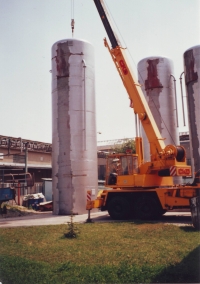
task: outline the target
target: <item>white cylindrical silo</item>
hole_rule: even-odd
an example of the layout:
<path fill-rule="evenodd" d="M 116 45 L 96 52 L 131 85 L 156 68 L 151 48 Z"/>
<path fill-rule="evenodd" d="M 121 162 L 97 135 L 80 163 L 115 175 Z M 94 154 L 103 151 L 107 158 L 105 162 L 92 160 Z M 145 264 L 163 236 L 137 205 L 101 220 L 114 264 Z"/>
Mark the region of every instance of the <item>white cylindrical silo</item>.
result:
<path fill-rule="evenodd" d="M 74 39 L 65 39 L 55 43 L 52 47 L 52 174 L 53 196 L 53 214 L 60 215 L 65 215 L 73 213 L 78 214 L 86 213 L 87 190 L 92 190 L 92 195 L 96 196 L 98 188 L 97 183 L 97 153 L 96 130 L 95 105 L 94 66 L 94 50 L 92 45 L 86 41 Z"/>
<path fill-rule="evenodd" d="M 143 92 L 145 96 L 151 111 L 153 115 L 162 137 L 165 139 L 165 144 L 167 145 L 171 144 L 178 145 L 179 141 L 177 125 L 176 108 L 175 95 L 175 91 L 174 82 L 175 78 L 172 76 L 174 72 L 173 69 L 173 65 L 172 61 L 168 58 L 164 57 L 155 56 L 153 57 L 148 57 L 141 60 L 138 64 L 138 73 L 139 83 L 141 84 Z M 149 143 L 145 134 L 142 129 L 142 134 L 144 146 L 144 157 L 145 161 L 150 161 L 150 148 Z"/>
<path fill-rule="evenodd" d="M 200 45 L 192 47 L 185 51 L 183 56 L 184 62 L 185 83 L 186 87 L 187 99 L 188 112 L 189 124 L 190 142 L 191 156 L 191 160 L 194 172 L 197 172 L 200 168 Z"/>

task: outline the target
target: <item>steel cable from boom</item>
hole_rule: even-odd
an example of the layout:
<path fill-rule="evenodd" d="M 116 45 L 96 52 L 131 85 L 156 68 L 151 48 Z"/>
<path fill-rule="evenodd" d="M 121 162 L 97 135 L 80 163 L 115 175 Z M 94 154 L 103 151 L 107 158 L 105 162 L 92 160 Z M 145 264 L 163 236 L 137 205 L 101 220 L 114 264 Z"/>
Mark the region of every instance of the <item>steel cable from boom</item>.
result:
<path fill-rule="evenodd" d="M 170 132 L 163 118 L 162 117 L 162 116 L 155 102 L 152 97 L 149 96 L 149 100 L 151 100 L 151 101 L 154 105 L 155 109 L 156 109 L 159 116 L 160 116 L 161 120 L 163 123 L 169 135 L 172 140 L 174 145 L 176 144 L 173 138 L 173 137 Z"/>
<path fill-rule="evenodd" d="M 73 38 L 74 32 L 74 28 L 75 24 L 74 17 L 74 0 L 71 0 L 71 22 L 72 36 Z"/>

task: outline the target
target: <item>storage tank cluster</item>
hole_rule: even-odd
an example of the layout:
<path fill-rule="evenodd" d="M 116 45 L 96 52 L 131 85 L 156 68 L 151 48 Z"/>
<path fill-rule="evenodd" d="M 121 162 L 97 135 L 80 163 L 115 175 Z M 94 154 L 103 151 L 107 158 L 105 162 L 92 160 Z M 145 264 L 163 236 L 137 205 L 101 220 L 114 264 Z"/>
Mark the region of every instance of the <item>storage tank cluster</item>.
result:
<path fill-rule="evenodd" d="M 154 118 L 163 138 L 165 138 L 165 144 L 179 144 L 178 124 L 176 96 L 175 81 L 172 61 L 168 58 L 159 56 L 153 56 L 142 59 L 138 64 L 138 80 L 142 87 L 142 89 Z M 183 53 L 184 64 L 185 81 L 186 89 L 189 126 L 191 158 L 193 172 L 200 170 L 200 78 L 200 45 L 189 48 Z M 142 134 L 144 146 L 144 158 L 146 161 L 150 160 L 149 153 L 149 144 L 143 129 Z M 179 181 L 177 177 L 175 181 Z"/>
<path fill-rule="evenodd" d="M 86 203 L 87 190 L 91 190 L 93 195 L 97 195 L 98 188 L 97 181 L 97 152 L 96 129 L 95 100 L 94 77 L 94 50 L 92 45 L 88 41 L 73 39 L 65 39 L 55 43 L 52 47 L 52 176 L 53 198 L 53 214 L 59 215 L 78 214 L 86 213 L 85 207 Z M 165 144 L 179 144 L 179 138 L 177 124 L 176 93 L 173 72 L 173 63 L 169 58 L 158 56 L 143 58 L 138 64 L 138 78 L 148 103 L 162 136 L 165 140 Z M 200 170 L 200 55 L 200 46 L 195 46 L 185 51 L 184 56 L 184 68 L 189 120 L 190 139 L 192 152 L 191 154 L 194 171 Z M 145 160 L 150 160 L 149 153 L 149 143 L 143 130 L 142 135 L 144 140 Z"/>
<path fill-rule="evenodd" d="M 95 104 L 94 67 L 94 47 L 88 42 L 83 40 L 71 39 L 65 39 L 55 43 L 52 47 L 52 176 L 53 198 L 53 214 L 57 215 L 80 214 L 86 213 L 86 206 L 87 190 L 92 190 L 92 195 L 96 195 L 98 190 L 97 181 L 97 152 L 96 129 Z"/>

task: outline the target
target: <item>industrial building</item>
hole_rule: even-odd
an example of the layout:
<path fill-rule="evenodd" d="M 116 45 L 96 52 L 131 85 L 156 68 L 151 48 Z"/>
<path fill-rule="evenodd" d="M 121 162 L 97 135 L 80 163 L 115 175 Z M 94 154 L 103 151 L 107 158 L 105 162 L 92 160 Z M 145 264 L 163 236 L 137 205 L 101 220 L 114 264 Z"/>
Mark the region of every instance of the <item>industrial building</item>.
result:
<path fill-rule="evenodd" d="M 25 171 L 25 150 L 27 146 L 27 168 L 28 172 L 34 175 L 36 186 L 36 192 L 38 187 L 42 190 L 43 179 L 52 178 L 52 167 L 51 162 L 52 148 L 52 144 L 24 139 L 5 136 L 0 135 L 0 170 L 1 174 L 7 170 L 10 174 L 16 170 L 23 172 Z M 97 149 L 98 167 L 97 171 L 99 180 L 104 180 L 105 176 L 106 152 L 111 151 L 114 146 L 122 143 L 128 139 L 117 139 L 111 140 L 101 141 L 97 142 Z M 186 148 L 186 154 L 187 162 L 190 166 L 191 162 L 190 153 L 190 147 L 189 132 L 181 132 L 179 136 L 180 140 L 180 144 Z"/>
<path fill-rule="evenodd" d="M 22 197 L 25 194 L 30 193 L 43 192 L 43 178 L 51 178 L 52 174 L 51 165 L 51 155 L 52 147 L 50 143 L 45 143 L 19 138 L 11 137 L 0 135 L 0 179 L 3 183 L 5 174 L 13 174 L 25 172 L 29 172 L 34 178 L 35 182 L 34 186 L 25 190 L 22 186 L 21 192 Z"/>

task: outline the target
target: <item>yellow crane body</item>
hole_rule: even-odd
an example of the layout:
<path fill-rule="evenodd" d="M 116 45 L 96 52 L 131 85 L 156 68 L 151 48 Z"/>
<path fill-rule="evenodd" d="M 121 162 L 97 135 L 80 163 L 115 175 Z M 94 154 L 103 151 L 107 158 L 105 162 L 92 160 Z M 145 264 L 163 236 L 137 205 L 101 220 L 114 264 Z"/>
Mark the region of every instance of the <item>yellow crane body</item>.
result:
<path fill-rule="evenodd" d="M 98 208 L 103 211 L 107 209 L 112 219 L 122 219 L 135 216 L 141 219 L 148 219 L 157 218 L 170 209 L 179 208 L 189 208 L 191 198 L 200 195 L 200 171 L 196 173 L 193 183 L 189 185 L 173 185 L 173 176 L 192 176 L 191 168 L 186 162 L 186 156 L 184 147 L 175 145 L 165 145 L 164 138 L 162 137 L 142 91 L 141 86 L 137 81 L 126 56 L 126 49 L 121 47 L 118 39 L 108 19 L 108 13 L 102 0 L 93 0 L 96 6 L 104 26 L 111 42 L 112 46 L 111 49 L 106 39 L 104 39 L 104 44 L 108 50 L 121 78 L 130 99 L 133 105 L 134 112 L 138 117 L 148 139 L 150 146 L 150 161 L 144 161 L 142 137 L 135 137 L 136 150 L 136 154 L 129 153 L 125 154 L 111 154 L 107 156 L 106 175 L 105 186 L 107 189 L 99 191 L 97 198 L 91 201 L 87 201 L 86 209 L 90 210 L 94 208 Z"/>

